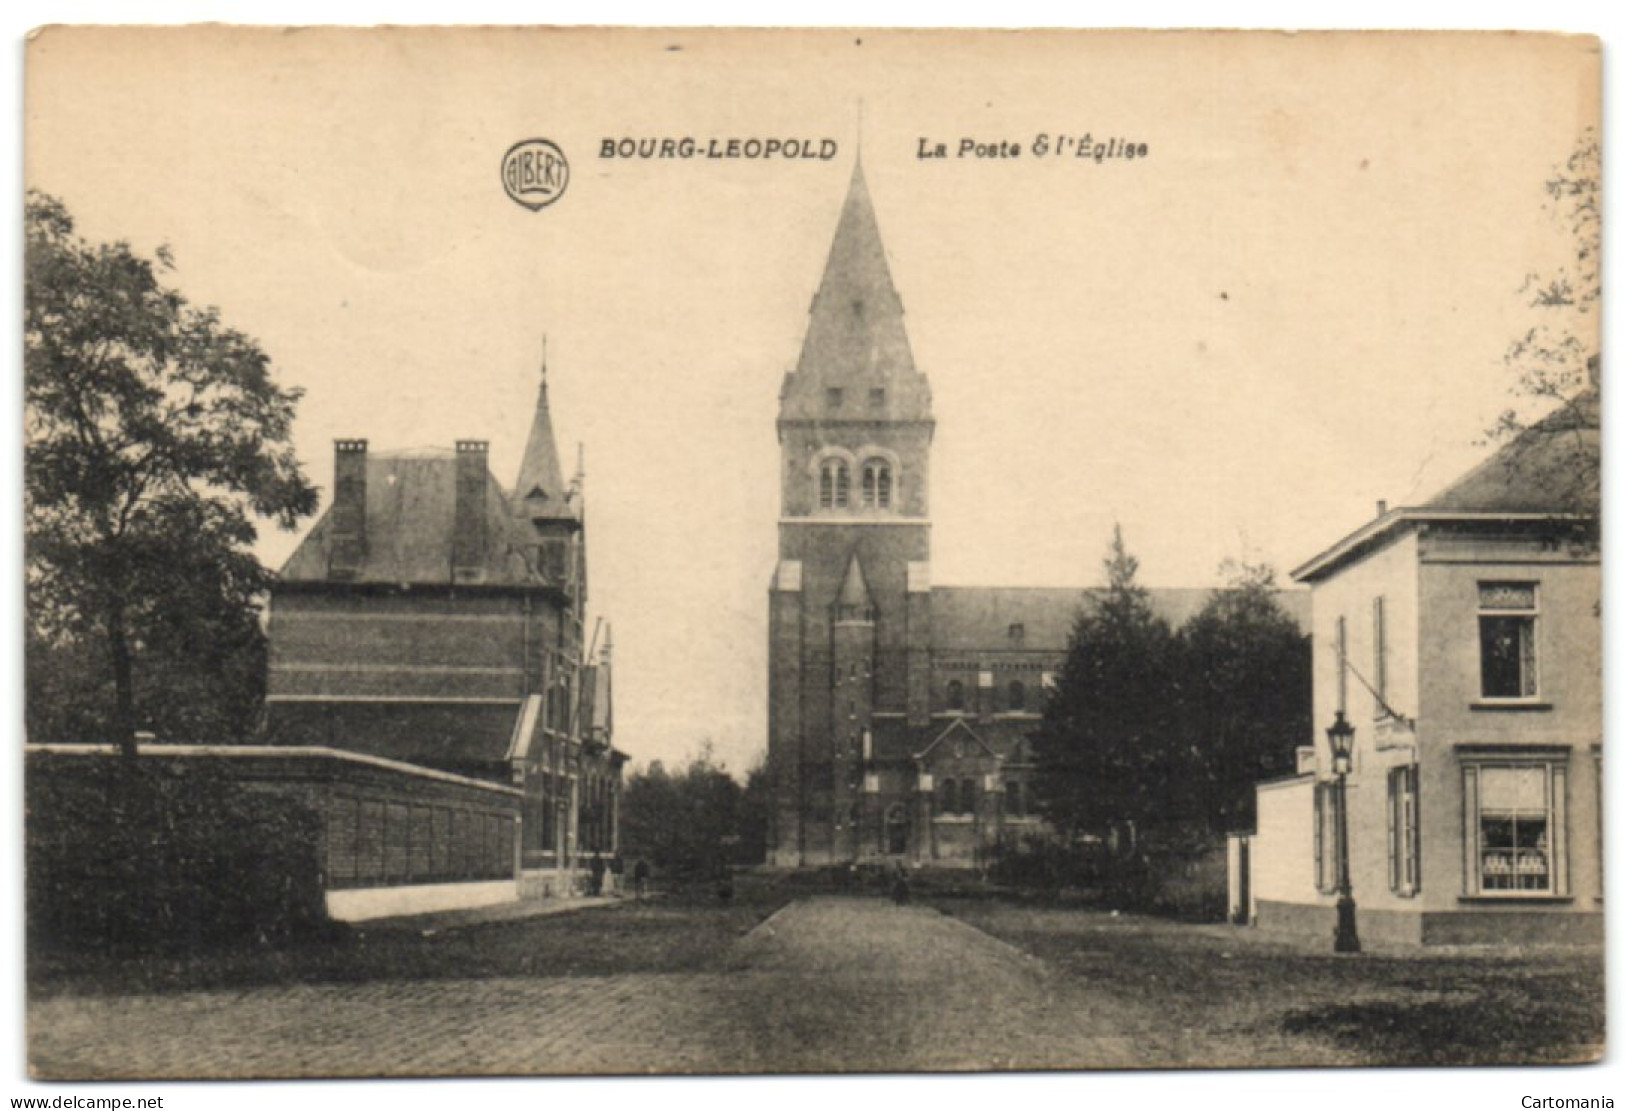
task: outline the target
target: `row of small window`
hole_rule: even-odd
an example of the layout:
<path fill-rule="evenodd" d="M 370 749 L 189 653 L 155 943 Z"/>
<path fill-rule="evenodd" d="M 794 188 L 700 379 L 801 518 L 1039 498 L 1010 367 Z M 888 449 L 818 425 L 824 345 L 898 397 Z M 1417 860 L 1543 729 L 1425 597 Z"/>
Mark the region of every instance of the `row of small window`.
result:
<path fill-rule="evenodd" d="M 1464 765 L 1464 833 L 1468 866 L 1465 887 L 1467 895 L 1567 895 L 1566 825 L 1566 764 L 1552 762 L 1509 765 L 1478 763 Z M 1401 896 L 1415 896 L 1422 887 L 1417 766 L 1394 768 L 1388 774 L 1387 811 L 1388 878 L 1390 889 Z M 1315 845 L 1316 885 L 1325 894 L 1337 890 L 1336 812 L 1330 784 L 1315 785 Z"/>
<path fill-rule="evenodd" d="M 1004 689 L 1004 710 L 1008 712 L 1020 712 L 1026 710 L 1028 705 L 1028 692 L 1025 684 L 1018 680 L 1011 680 Z M 959 680 L 950 680 L 945 687 L 945 703 L 947 711 L 960 712 L 966 710 L 966 695 L 965 684 Z M 988 709 L 992 709 L 992 697 L 990 693 Z"/>
<path fill-rule="evenodd" d="M 1485 699 L 1532 699 L 1539 695 L 1536 643 L 1538 600 L 1536 584 L 1524 582 L 1481 582 L 1478 587 L 1478 621 L 1480 668 L 1480 695 Z M 1376 701 L 1379 715 L 1391 714 L 1387 701 L 1387 648 L 1385 600 L 1379 596 L 1373 600 L 1372 615 L 1373 674 L 1368 685 Z M 1338 670 L 1337 707 L 1347 711 L 1349 662 L 1347 620 L 1339 616 L 1336 629 Z"/>
<path fill-rule="evenodd" d="M 937 782 L 934 812 L 936 816 L 969 816 L 976 812 L 978 787 L 975 778 L 944 778 Z M 1023 783 L 1018 780 L 1007 780 L 1004 786 L 1004 815 L 1014 817 L 1025 816 L 1027 802 Z"/>
<path fill-rule="evenodd" d="M 890 463 L 882 459 L 871 459 L 861 464 L 860 473 L 859 507 L 869 509 L 891 509 L 893 504 L 893 477 Z M 845 509 L 851 507 L 851 477 L 849 465 L 843 459 L 833 458 L 823 461 L 818 470 L 818 503 L 821 509 Z"/>

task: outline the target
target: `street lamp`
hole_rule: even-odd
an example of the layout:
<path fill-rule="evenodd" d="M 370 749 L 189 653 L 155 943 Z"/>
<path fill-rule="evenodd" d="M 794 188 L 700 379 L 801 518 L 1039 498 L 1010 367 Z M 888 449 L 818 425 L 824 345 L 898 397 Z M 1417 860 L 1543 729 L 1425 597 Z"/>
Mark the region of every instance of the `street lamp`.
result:
<path fill-rule="evenodd" d="M 1346 780 L 1352 764 L 1352 753 L 1355 730 L 1347 721 L 1343 710 L 1337 710 L 1333 725 L 1326 730 L 1331 749 L 1333 773 L 1336 777 L 1337 913 L 1333 951 L 1340 953 L 1358 953 L 1361 949 L 1356 927 L 1356 909 L 1351 886 L 1348 836 Z"/>

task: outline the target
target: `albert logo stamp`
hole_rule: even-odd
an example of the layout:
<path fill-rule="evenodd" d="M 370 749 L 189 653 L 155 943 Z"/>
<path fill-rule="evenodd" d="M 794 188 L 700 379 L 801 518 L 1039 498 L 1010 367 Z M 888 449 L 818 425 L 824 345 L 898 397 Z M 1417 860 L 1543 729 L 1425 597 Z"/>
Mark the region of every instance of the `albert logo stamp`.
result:
<path fill-rule="evenodd" d="M 525 208 L 536 211 L 557 201 L 566 190 L 570 176 L 569 164 L 562 150 L 549 139 L 533 138 L 517 142 L 504 154 L 501 172 L 504 189 L 510 198 Z"/>

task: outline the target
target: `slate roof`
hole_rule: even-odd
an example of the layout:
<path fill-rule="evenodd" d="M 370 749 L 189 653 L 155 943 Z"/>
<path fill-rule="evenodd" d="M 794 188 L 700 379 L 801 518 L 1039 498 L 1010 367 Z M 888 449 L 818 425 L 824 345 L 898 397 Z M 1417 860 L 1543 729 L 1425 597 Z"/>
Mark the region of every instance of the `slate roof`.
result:
<path fill-rule="evenodd" d="M 1600 510 L 1600 407 L 1598 394 L 1593 389 L 1534 425 L 1421 506 L 1394 508 L 1354 530 L 1291 572 L 1293 579 L 1307 583 L 1322 578 L 1414 523 L 1566 517 L 1593 518 Z"/>
<path fill-rule="evenodd" d="M 513 494 L 516 511 L 530 519 L 579 519 L 581 506 L 563 477 L 555 438 L 551 424 L 545 368 L 532 425 Z"/>
<path fill-rule="evenodd" d="M 1601 441 L 1599 396 L 1594 391 L 1577 398 L 1572 407 L 1565 407 L 1534 425 L 1425 504 L 1423 508 L 1435 510 L 1497 512 L 1595 512 L 1599 505 L 1599 470 L 1595 464 Z"/>
<path fill-rule="evenodd" d="M 1093 588 L 933 587 L 931 594 L 931 640 L 935 650 L 968 651 L 1016 648 L 1034 651 L 1064 652 L 1079 609 Z M 1150 589 L 1152 609 L 1177 629 L 1202 609 L 1213 591 L 1199 588 Z M 1310 608 L 1308 591 L 1292 590 L 1277 592 L 1277 600 L 1306 635 L 1310 630 Z M 1022 625 L 1022 640 L 1018 646 L 1009 636 L 1011 625 Z"/>
<path fill-rule="evenodd" d="M 345 581 L 397 585 L 452 584 L 452 543 L 456 498 L 456 456 L 451 449 L 413 449 L 402 451 L 369 453 L 366 466 L 366 557 L 358 573 Z M 535 541 L 532 527 L 515 517 L 509 501 L 497 480 L 486 472 L 485 505 L 487 543 L 483 584 L 532 587 L 546 586 L 546 581 L 527 554 Z M 332 550 L 332 509 L 331 505 L 281 569 L 283 582 L 329 582 L 329 560 Z"/>
<path fill-rule="evenodd" d="M 856 163 L 820 285 L 812 303 L 809 324 L 796 370 L 783 380 L 780 419 L 930 420 L 930 390 L 925 376 L 916 370 L 903 322 L 903 308 L 893 282 L 861 163 Z M 846 396 L 838 412 L 828 408 L 827 389 L 840 388 Z M 884 389 L 884 404 L 871 407 L 868 389 Z"/>

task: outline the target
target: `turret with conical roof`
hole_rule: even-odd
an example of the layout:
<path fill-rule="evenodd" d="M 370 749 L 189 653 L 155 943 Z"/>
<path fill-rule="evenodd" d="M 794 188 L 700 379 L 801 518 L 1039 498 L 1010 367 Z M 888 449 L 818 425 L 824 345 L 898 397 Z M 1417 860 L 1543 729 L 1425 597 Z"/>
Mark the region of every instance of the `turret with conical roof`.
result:
<path fill-rule="evenodd" d="M 580 507 L 573 488 L 565 484 L 552 424 L 548 396 L 547 366 L 544 354 L 537 402 L 514 492 L 514 501 L 521 514 L 531 520 L 580 520 Z"/>
<path fill-rule="evenodd" d="M 511 503 L 515 515 L 527 523 L 533 539 L 536 566 L 550 580 L 572 595 L 577 621 L 583 617 L 586 594 L 585 548 L 582 542 L 583 515 L 582 476 L 579 462 L 576 477 L 567 483 L 563 476 L 549 405 L 547 363 L 545 346 L 536 406 Z"/>

